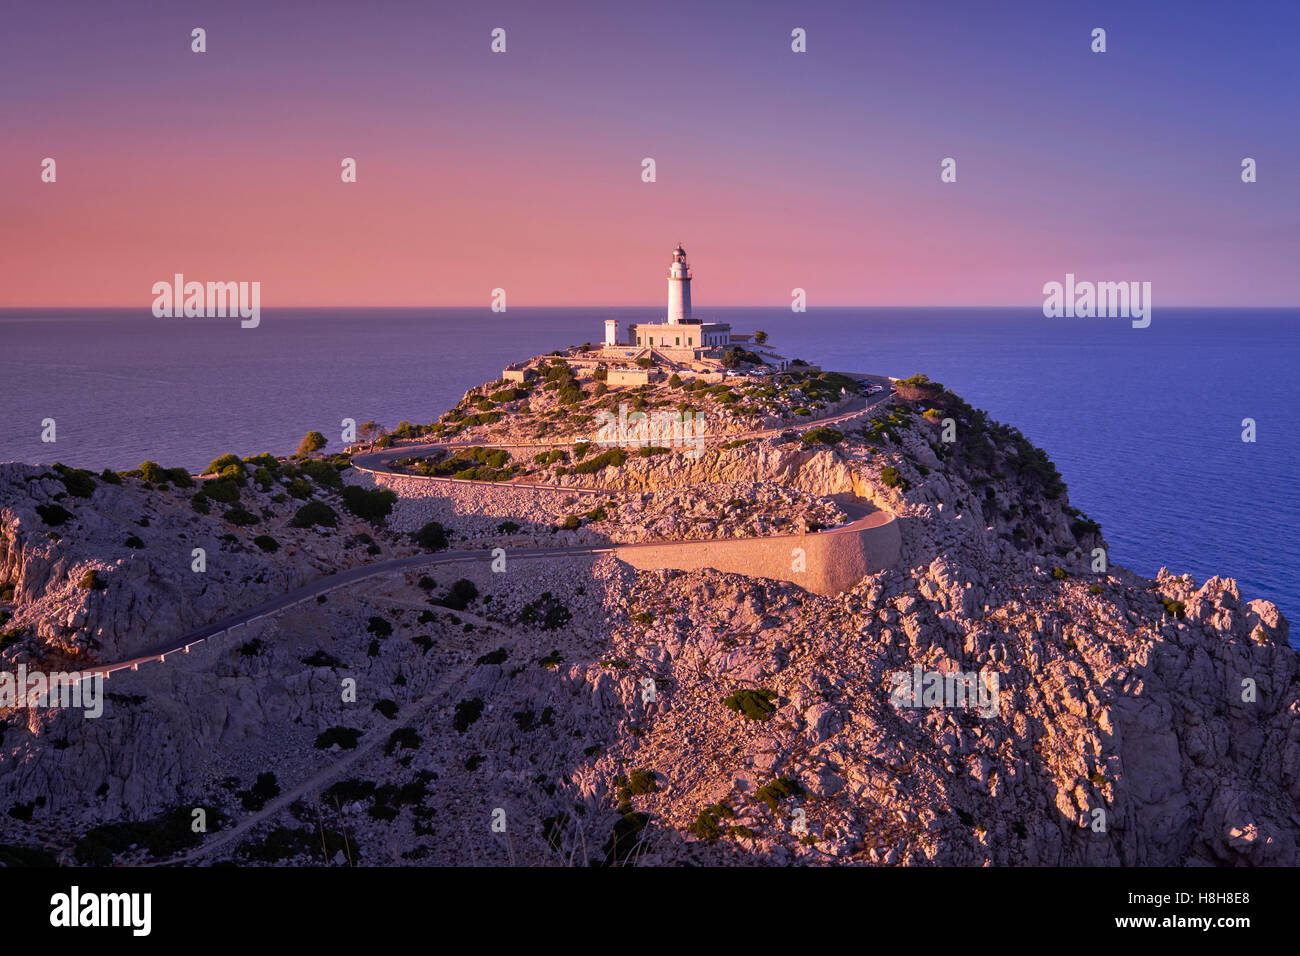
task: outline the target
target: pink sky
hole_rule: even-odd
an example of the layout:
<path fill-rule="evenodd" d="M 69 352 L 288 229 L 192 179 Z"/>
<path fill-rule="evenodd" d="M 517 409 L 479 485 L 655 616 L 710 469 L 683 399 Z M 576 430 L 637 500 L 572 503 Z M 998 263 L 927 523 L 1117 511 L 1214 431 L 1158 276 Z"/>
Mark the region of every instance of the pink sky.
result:
<path fill-rule="evenodd" d="M 510 306 L 659 304 L 670 250 L 680 240 L 693 260 L 696 307 L 787 304 L 796 285 L 817 305 L 1040 305 L 1043 283 L 1064 278 L 1152 282 L 1156 305 L 1294 305 L 1297 179 L 1283 170 L 1297 159 L 1297 132 L 1276 119 L 1296 102 L 1295 86 L 1276 83 L 1287 54 L 1221 30 L 1113 17 L 1125 40 L 1105 60 L 1088 54 L 1086 22 L 1064 14 L 972 18 L 937 36 L 921 15 L 893 5 L 875 21 L 854 8 L 815 16 L 760 4 L 746 20 L 665 5 L 664 17 L 691 17 L 695 28 L 668 49 L 629 15 L 585 12 L 580 36 L 563 15 L 507 6 L 492 14 L 511 29 L 507 55 L 487 53 L 489 20 L 463 10 L 430 22 L 412 5 L 388 5 L 340 28 L 342 9 L 306 18 L 283 10 L 189 13 L 166 6 L 127 17 L 73 4 L 79 14 L 33 8 L 0 45 L 11 81 L 0 167 L 0 306 L 150 306 L 152 284 L 180 272 L 197 281 L 261 281 L 263 305 L 488 306 L 492 288 L 505 287 Z M 810 53 L 799 57 L 788 50 L 792 16 L 809 29 Z M 198 16 L 209 28 L 209 53 L 190 53 L 187 32 Z M 1243 185 L 1236 168 L 1244 154 L 1259 158 L 1262 181 Z M 958 183 L 939 182 L 939 159 L 958 158 Z M 358 159 L 359 183 L 340 182 L 342 157 Z M 40 183 L 40 160 L 57 159 L 58 183 Z M 640 160 L 656 158 L 658 182 L 640 182 Z"/>

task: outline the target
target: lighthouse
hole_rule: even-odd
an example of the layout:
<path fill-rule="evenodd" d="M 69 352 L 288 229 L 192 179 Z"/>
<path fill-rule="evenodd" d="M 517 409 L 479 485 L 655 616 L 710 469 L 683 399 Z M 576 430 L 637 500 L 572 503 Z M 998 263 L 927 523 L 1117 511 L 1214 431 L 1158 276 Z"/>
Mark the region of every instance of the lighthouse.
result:
<path fill-rule="evenodd" d="M 669 324 L 675 325 L 691 318 L 691 302 L 690 289 L 691 273 L 684 249 L 679 242 L 673 253 L 672 260 L 668 274 L 668 307 L 667 320 Z"/>
<path fill-rule="evenodd" d="M 692 315 L 690 284 L 692 275 L 685 251 L 679 243 L 673 251 L 668 274 L 668 309 L 666 321 L 648 323 L 632 322 L 626 326 L 626 339 L 621 342 L 616 320 L 607 320 L 605 330 L 605 342 L 600 360 L 622 362 L 631 357 L 644 368 L 643 362 L 662 363 L 683 370 L 704 370 L 718 368 L 728 349 L 751 340 L 751 335 L 733 336 L 730 323 L 705 321 Z M 621 384 L 632 384 L 627 376 L 634 373 L 619 371 L 618 377 Z M 611 388 L 616 380 L 612 377 L 607 380 Z M 649 380 L 643 376 L 642 383 Z"/>

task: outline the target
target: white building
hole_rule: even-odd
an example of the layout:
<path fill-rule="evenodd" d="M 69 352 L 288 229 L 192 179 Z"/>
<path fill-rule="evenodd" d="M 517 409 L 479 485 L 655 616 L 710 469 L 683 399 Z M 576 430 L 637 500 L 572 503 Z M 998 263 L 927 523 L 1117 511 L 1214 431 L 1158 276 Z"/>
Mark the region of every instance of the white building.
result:
<path fill-rule="evenodd" d="M 691 283 L 693 276 L 685 251 L 680 244 L 674 250 L 667 275 L 668 295 L 666 321 L 651 323 L 628 323 L 625 340 L 620 339 L 617 319 L 605 320 L 604 351 L 606 358 L 614 358 L 613 351 L 622 360 L 647 358 L 657 364 L 717 366 L 728 349 L 734 346 L 753 348 L 753 334 L 733 334 L 730 323 L 704 322 L 692 315 Z M 783 369 L 787 363 L 780 357 L 770 353 L 763 356 L 768 364 Z"/>
<path fill-rule="evenodd" d="M 606 320 L 604 345 L 609 348 L 635 349 L 638 357 L 653 357 L 651 350 L 674 362 L 690 362 L 708 358 L 720 359 L 722 354 L 732 343 L 731 326 L 727 323 L 705 322 L 692 316 L 690 284 L 693 276 L 684 250 L 679 244 L 673 252 L 668 274 L 668 304 L 666 322 L 650 323 L 632 323 L 628 324 L 626 340 L 619 341 L 617 320 Z"/>

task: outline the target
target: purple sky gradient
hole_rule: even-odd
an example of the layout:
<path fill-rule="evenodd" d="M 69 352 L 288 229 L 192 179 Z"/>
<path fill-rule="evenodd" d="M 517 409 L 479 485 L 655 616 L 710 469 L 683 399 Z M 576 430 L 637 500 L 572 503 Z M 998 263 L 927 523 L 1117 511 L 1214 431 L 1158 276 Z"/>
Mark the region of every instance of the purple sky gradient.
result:
<path fill-rule="evenodd" d="M 261 281 L 264 305 L 488 305 L 491 288 L 506 287 L 511 305 L 659 303 L 669 249 L 680 239 L 693 257 L 697 305 L 784 305 L 797 285 L 816 305 L 1038 305 L 1043 284 L 1073 272 L 1081 279 L 1152 281 L 1156 305 L 1295 305 L 1300 241 L 1300 4 L 1180 4 L 683 3 L 601 4 L 256 3 L 10 4 L 0 30 L 0 306 L 150 305 L 150 285 L 179 271 L 194 279 Z M 358 159 L 359 183 L 340 183 L 341 157 Z M 508 53 L 489 53 L 490 29 L 507 29 Z M 191 27 L 207 29 L 208 53 L 190 53 Z M 940 183 L 939 161 L 957 158 L 958 182 Z M 1090 30 L 1107 29 L 1108 53 L 1090 53 Z M 58 183 L 39 181 L 44 156 L 58 160 Z M 792 28 L 808 30 L 808 53 L 790 52 Z M 1240 161 L 1257 159 L 1259 182 L 1241 183 Z M 655 157 L 659 181 L 640 182 L 640 160 Z"/>

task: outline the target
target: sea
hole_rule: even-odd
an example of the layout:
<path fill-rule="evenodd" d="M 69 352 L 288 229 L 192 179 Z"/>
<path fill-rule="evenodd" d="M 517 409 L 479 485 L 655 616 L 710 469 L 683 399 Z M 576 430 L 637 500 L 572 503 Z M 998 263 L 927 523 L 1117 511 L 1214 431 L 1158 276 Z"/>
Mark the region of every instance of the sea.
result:
<path fill-rule="evenodd" d="M 742 331 L 763 329 L 778 352 L 832 369 L 905 377 L 921 371 L 1045 448 L 1068 484 L 1071 503 L 1101 524 L 1114 562 L 1150 576 L 1163 566 L 1201 581 L 1214 574 L 1237 577 L 1244 597 L 1274 600 L 1292 622 L 1300 615 L 1300 535 L 1297 361 L 1300 357 L 1300 309 L 1157 309 L 1147 329 L 1120 318 L 1045 318 L 1039 308 L 876 308 L 727 308 L 697 313 Z M 242 329 L 238 319 L 155 318 L 148 309 L 0 309 L 0 459 L 124 470 L 147 460 L 197 470 L 223 453 L 290 453 L 308 430 L 320 431 L 338 448 L 343 420 L 430 423 L 476 384 L 499 378 L 504 365 L 538 353 L 603 338 L 604 321 L 662 321 L 657 308 L 511 308 L 503 314 L 483 308 L 399 309 L 335 308 L 264 310 L 257 328 Z M 54 419 L 54 443 L 42 442 L 45 420 Z"/>

